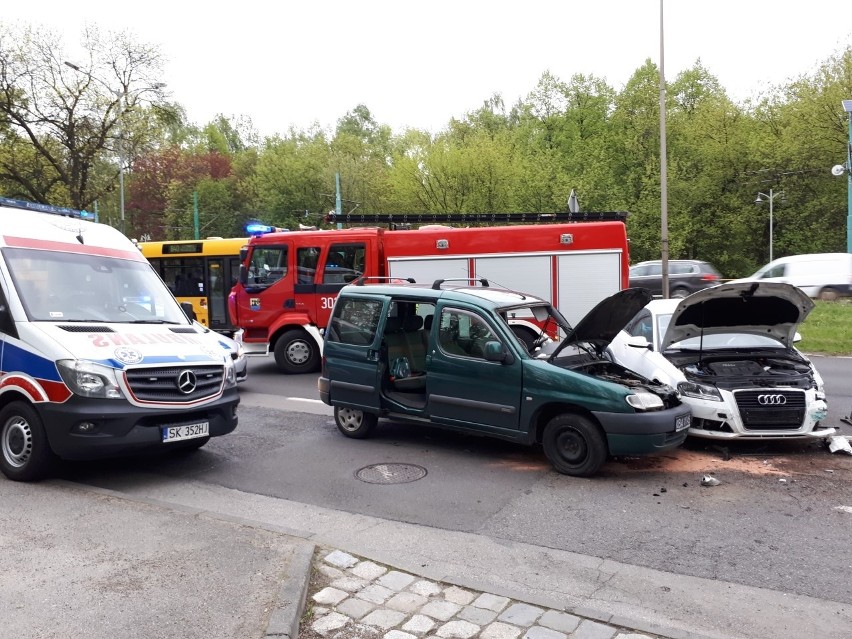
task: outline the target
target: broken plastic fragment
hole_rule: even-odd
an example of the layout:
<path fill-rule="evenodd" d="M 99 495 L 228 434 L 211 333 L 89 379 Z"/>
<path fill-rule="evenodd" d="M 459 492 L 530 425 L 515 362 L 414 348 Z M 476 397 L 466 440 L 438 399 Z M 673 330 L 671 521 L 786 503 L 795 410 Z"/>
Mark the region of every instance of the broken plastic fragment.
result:
<path fill-rule="evenodd" d="M 852 446 L 846 436 L 831 436 L 828 441 L 828 445 L 830 453 L 843 452 L 852 455 Z"/>
<path fill-rule="evenodd" d="M 717 479 L 709 475 L 705 475 L 702 479 L 701 484 L 703 486 L 718 486 L 721 482 Z"/>

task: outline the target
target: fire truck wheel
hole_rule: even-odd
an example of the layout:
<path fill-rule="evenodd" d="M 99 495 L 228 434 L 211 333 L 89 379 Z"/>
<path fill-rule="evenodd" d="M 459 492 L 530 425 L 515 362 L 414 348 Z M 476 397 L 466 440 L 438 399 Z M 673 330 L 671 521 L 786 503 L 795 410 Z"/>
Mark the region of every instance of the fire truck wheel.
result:
<path fill-rule="evenodd" d="M 607 458 L 608 450 L 603 433 L 597 425 L 585 417 L 574 414 L 563 414 L 555 417 L 546 425 L 542 439 L 542 445 L 546 456 L 557 471 L 563 474 L 575 476 L 590 476 L 597 472 Z"/>
<path fill-rule="evenodd" d="M 281 371 L 287 373 L 304 373 L 315 372 L 319 370 L 320 358 L 318 347 L 313 339 L 305 332 L 301 330 L 290 330 L 281 335 L 276 342 L 274 349 L 274 356 L 276 364 Z"/>
<path fill-rule="evenodd" d="M 373 414 L 364 412 L 358 409 L 336 406 L 334 410 L 334 418 L 337 426 L 341 433 L 348 437 L 358 439 L 363 439 L 369 436 L 377 423 L 377 416 Z"/>
<path fill-rule="evenodd" d="M 528 328 L 513 325 L 511 328 L 516 337 L 523 343 L 528 352 L 532 353 L 536 344 L 536 336 Z"/>
<path fill-rule="evenodd" d="M 17 481 L 31 481 L 44 478 L 48 473 L 55 460 L 55 456 L 50 448 L 41 419 L 33 407 L 24 402 L 16 401 L 10 403 L 0 411 L 0 448 L 3 452 L 0 456 L 0 469 L 9 479 Z"/>

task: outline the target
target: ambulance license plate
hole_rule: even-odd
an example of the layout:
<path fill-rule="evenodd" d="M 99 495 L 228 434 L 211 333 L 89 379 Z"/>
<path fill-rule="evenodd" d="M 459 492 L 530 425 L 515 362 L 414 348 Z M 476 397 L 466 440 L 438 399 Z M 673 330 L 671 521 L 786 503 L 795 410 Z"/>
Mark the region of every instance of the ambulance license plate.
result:
<path fill-rule="evenodd" d="M 162 429 L 162 442 L 167 443 L 209 436 L 209 422 L 200 422 L 192 424 L 164 427 Z"/>

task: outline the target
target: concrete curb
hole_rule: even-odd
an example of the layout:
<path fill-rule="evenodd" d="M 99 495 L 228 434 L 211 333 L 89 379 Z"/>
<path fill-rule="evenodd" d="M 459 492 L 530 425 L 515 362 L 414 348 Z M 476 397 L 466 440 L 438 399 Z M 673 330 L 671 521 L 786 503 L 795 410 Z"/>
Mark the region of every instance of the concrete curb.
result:
<path fill-rule="evenodd" d="M 304 611 L 312 570 L 312 563 L 315 552 L 314 544 L 306 543 L 296 546 L 288 572 L 291 578 L 283 580 L 278 593 L 278 608 L 272 612 L 266 631 L 265 637 L 283 637 L 287 639 L 294 639 L 298 637 L 301 617 Z"/>

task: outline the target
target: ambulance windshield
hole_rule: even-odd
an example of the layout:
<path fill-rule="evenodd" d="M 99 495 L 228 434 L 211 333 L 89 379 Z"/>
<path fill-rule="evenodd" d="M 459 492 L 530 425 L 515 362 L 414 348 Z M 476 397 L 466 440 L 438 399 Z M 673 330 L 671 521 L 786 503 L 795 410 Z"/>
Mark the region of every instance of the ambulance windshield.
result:
<path fill-rule="evenodd" d="M 3 253 L 25 310 L 31 321 L 189 324 L 186 316 L 148 262 L 121 259 L 98 255 L 15 248 L 4 248 Z"/>

